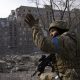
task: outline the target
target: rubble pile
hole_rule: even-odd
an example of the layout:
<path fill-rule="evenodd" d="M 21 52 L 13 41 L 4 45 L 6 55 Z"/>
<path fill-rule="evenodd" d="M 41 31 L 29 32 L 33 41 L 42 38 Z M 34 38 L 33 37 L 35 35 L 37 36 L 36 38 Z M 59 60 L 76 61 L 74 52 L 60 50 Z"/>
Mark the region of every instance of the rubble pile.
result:
<path fill-rule="evenodd" d="M 0 80 L 38 80 L 38 75 L 37 74 L 33 77 L 31 77 L 35 71 L 37 66 L 38 66 L 38 61 L 41 56 L 41 54 L 36 54 L 38 55 L 6 55 L 2 57 L 0 56 L 1 57 L 0 62 Z"/>
<path fill-rule="evenodd" d="M 3 57 L 2 58 L 0 61 L 0 73 L 4 73 L 7 72 L 5 73 L 9 72 L 8 73 L 20 71 L 24 71 L 35 70 L 36 67 L 38 63 L 38 59 L 41 57 L 39 55 L 35 56 L 31 55 L 24 55 L 18 56 L 20 55 L 7 55 Z"/>

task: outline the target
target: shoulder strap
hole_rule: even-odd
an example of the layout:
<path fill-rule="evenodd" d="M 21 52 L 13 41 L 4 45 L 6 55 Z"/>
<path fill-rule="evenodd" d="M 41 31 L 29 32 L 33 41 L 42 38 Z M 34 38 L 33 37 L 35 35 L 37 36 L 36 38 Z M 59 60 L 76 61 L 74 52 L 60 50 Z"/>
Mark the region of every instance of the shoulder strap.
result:
<path fill-rule="evenodd" d="M 78 25 L 76 34 L 77 42 L 77 53 L 80 58 L 80 25 L 79 27 Z"/>

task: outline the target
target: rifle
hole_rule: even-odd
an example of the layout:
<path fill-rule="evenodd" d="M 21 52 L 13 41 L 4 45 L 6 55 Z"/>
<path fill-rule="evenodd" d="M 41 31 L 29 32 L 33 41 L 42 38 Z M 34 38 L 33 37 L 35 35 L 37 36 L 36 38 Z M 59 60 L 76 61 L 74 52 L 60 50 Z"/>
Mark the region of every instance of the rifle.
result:
<path fill-rule="evenodd" d="M 39 64 L 36 71 L 34 72 L 32 76 L 36 75 L 37 72 L 39 72 L 38 76 L 40 76 L 44 71 L 46 66 L 50 66 L 52 68 L 52 72 L 54 70 L 53 67 L 54 69 L 52 59 L 53 58 L 52 55 L 47 55 L 49 56 L 44 55 L 43 54 L 39 60 Z"/>
<path fill-rule="evenodd" d="M 55 54 L 51 54 L 47 56 L 46 55 L 42 55 L 40 59 L 39 60 L 40 63 L 39 64 L 36 71 L 35 71 L 31 77 L 35 76 L 37 72 L 39 72 L 38 76 L 40 76 L 44 71 L 46 66 L 48 66 L 52 68 L 52 72 L 56 71 L 55 70 L 54 66 L 52 65 L 57 63 L 56 62 L 56 59 Z M 58 70 L 57 65 L 56 65 L 57 71 L 56 70 L 57 76 L 58 79 L 59 77 L 59 80 L 63 80 L 62 79 L 59 75 L 59 71 Z"/>

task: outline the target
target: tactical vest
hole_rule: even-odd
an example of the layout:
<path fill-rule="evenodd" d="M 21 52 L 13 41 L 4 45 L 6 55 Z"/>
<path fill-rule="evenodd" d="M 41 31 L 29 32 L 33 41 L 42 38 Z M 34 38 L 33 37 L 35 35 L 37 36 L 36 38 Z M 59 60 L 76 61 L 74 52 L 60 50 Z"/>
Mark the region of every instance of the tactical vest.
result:
<path fill-rule="evenodd" d="M 77 38 L 77 51 L 76 54 L 77 54 L 76 61 L 78 63 L 76 65 L 78 66 L 77 72 L 78 72 L 78 74 L 80 75 L 80 26 L 77 27 L 77 31 L 76 31 L 76 38 Z M 79 76 L 80 77 L 80 76 Z M 80 79 L 80 78 L 79 79 Z"/>
<path fill-rule="evenodd" d="M 73 61 L 74 67 L 78 75 L 78 77 L 79 79 L 77 80 L 80 80 L 80 26 L 77 26 L 75 30 L 73 31 L 75 35 L 73 37 L 75 36 L 76 44 L 76 56 L 75 56 Z"/>
<path fill-rule="evenodd" d="M 71 56 L 65 59 L 69 60 L 68 61 L 68 64 L 70 69 L 74 69 L 77 74 L 77 78 L 75 79 L 80 80 L 80 26 L 78 26 L 74 29 L 69 31 L 68 37 L 69 35 L 70 37 L 74 42 L 76 44 L 75 49 L 76 50 L 75 54 L 73 58 L 70 58 Z"/>

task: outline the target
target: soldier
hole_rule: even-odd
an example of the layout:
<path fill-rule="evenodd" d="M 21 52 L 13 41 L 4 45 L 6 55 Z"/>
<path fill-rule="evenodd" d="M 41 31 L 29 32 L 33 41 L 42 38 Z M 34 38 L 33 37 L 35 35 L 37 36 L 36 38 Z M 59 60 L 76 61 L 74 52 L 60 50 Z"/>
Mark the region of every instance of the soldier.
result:
<path fill-rule="evenodd" d="M 33 36 L 33 40 L 36 46 L 38 46 L 41 50 L 52 54 L 53 52 L 57 52 L 55 54 L 56 56 L 57 64 L 59 72 L 60 73 L 62 74 L 62 80 L 80 80 L 79 73 L 80 75 L 80 68 L 79 70 L 80 66 L 79 67 L 80 61 L 79 63 L 80 59 L 80 53 L 79 55 L 80 49 L 79 50 L 80 46 L 80 27 L 77 27 L 75 30 L 71 31 L 69 30 L 66 34 L 65 32 L 64 34 L 62 29 L 58 28 L 55 28 L 55 30 L 53 30 L 53 26 L 58 27 L 60 26 L 61 27 L 64 29 L 64 28 L 66 25 L 66 23 L 62 21 L 56 21 L 52 23 L 51 23 L 50 27 L 51 27 L 49 30 L 51 36 L 53 35 L 54 37 L 52 39 L 48 37 L 46 37 L 43 33 L 41 28 L 39 27 L 38 20 L 35 20 L 33 16 L 31 14 L 27 14 L 25 20 L 25 21 L 32 29 Z M 57 35 L 58 33 L 57 29 L 61 31 L 62 32 L 58 34 L 62 34 L 57 36 L 56 37 L 56 33 Z M 76 61 L 77 59 L 77 63 Z"/>

